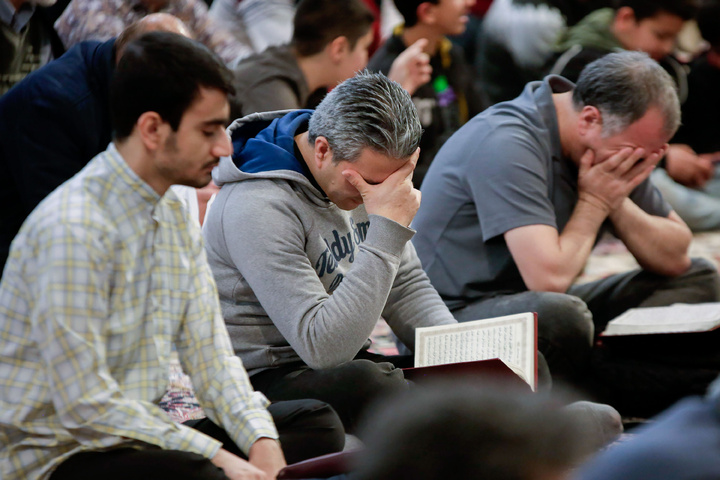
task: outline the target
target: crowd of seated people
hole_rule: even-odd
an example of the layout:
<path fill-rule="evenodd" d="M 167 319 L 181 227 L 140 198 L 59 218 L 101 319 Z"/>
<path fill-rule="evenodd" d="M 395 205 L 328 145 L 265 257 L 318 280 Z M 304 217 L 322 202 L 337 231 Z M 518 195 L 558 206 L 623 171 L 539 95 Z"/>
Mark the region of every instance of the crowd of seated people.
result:
<path fill-rule="evenodd" d="M 717 400 L 718 354 L 704 342 L 661 353 L 641 339 L 614 346 L 599 339 L 609 320 L 632 308 L 720 301 L 720 277 L 713 263 L 689 255 L 693 232 L 720 228 L 720 200 L 714 171 L 720 149 L 712 131 L 720 57 L 720 1 L 404 0 L 0 0 L 0 201 L 0 448 L 0 479 L 57 479 L 109 477 L 272 479 L 288 464 L 344 450 L 348 438 L 366 447 L 348 478 L 441 478 L 452 467 L 488 478 L 640 478 L 653 454 L 664 455 L 662 471 L 679 479 L 720 473 L 715 457 Z M 413 365 L 416 329 L 528 312 L 537 313 L 538 392 L 529 395 L 483 378 L 426 386 L 407 381 L 402 369 Z M 639 268 L 589 283 L 576 283 L 595 245 L 604 234 L 617 236 L 636 260 Z M 190 377 L 205 418 L 177 424 L 159 406 L 174 357 Z M 691 394 L 636 437 L 593 457 L 623 431 L 623 417 L 653 417 Z M 703 39 L 690 62 L 675 55 L 677 37 L 692 19 Z M 374 353 L 370 336 L 381 319 L 397 338 L 399 355 Z M 380 32 L 379 14 L 403 20 L 390 31 Z"/>

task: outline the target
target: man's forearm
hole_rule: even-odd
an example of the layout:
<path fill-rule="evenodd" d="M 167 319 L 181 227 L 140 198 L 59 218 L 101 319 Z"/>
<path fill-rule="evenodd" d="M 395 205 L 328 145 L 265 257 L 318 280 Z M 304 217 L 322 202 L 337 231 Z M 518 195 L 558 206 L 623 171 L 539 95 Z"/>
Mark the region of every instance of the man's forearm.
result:
<path fill-rule="evenodd" d="M 505 239 L 524 282 L 529 290 L 565 293 L 582 269 L 592 249 L 599 228 L 606 216 L 606 210 L 590 201 L 580 199 L 563 231 L 559 234 L 555 227 L 542 224 L 530 225 L 514 229 L 505 233 Z"/>
<path fill-rule="evenodd" d="M 414 351 L 415 335 L 415 328 L 423 327 L 457 323 L 438 293 L 431 284 L 427 275 L 423 269 L 412 244 L 408 244 L 403 254 L 396 278 L 383 311 L 383 316 L 394 332 L 407 347 Z"/>
<path fill-rule="evenodd" d="M 673 212 L 667 217 L 649 215 L 628 198 L 610 216 L 618 236 L 644 269 L 660 274 L 674 276 L 684 273 L 690 265 L 690 259 L 687 253 L 689 245 L 692 239 L 692 233 L 680 218 Z"/>
<path fill-rule="evenodd" d="M 596 237 L 601 225 L 607 217 L 607 211 L 602 207 L 580 198 L 568 222 L 559 237 L 559 253 L 555 260 L 556 274 L 559 283 L 557 291 L 563 292 L 567 290 L 584 267 L 595 243 Z"/>

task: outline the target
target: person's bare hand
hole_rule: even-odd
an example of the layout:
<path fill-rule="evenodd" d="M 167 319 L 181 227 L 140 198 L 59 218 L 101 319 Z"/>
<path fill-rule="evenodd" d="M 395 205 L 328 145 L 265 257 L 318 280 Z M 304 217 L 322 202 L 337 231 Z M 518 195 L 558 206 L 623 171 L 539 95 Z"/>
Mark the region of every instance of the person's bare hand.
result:
<path fill-rule="evenodd" d="M 250 463 L 265 472 L 269 478 L 275 479 L 278 473 L 286 464 L 285 458 L 280 445 L 278 441 L 270 438 L 261 438 L 253 443 L 248 453 Z"/>
<path fill-rule="evenodd" d="M 714 167 L 712 162 L 708 157 L 697 155 L 695 151 L 687 145 L 679 144 L 674 144 L 669 147 L 666 159 L 666 169 L 668 174 L 672 179 L 681 184 L 689 187 L 696 188 L 702 187 L 713 175 Z"/>
<path fill-rule="evenodd" d="M 357 171 L 348 168 L 341 173 L 358 191 L 362 197 L 368 214 L 376 214 L 390 219 L 404 226 L 409 226 L 419 207 L 421 196 L 420 191 L 414 188 L 412 181 L 412 175 L 418 159 L 419 153 L 419 148 L 403 166 L 393 173 L 384 181 L 376 185 L 369 185 Z"/>
<path fill-rule="evenodd" d="M 432 68 L 430 65 L 430 57 L 424 50 L 428 43 L 427 39 L 422 38 L 418 40 L 405 50 L 394 60 L 388 73 L 388 78 L 397 82 L 411 95 L 421 86 L 429 82 L 431 78 Z"/>
<path fill-rule="evenodd" d="M 231 453 L 224 449 L 220 449 L 211 460 L 213 464 L 222 469 L 226 476 L 231 480 L 271 480 L 276 477 L 270 476 L 265 472 L 259 468 L 253 465 L 249 462 Z"/>
<path fill-rule="evenodd" d="M 620 206 L 623 200 L 641 183 L 648 177 L 657 164 L 664 153 L 664 149 L 646 156 L 645 149 L 625 147 L 602 162 L 595 163 L 595 156 L 592 150 L 586 151 L 580 162 L 578 178 L 579 200 L 590 202 L 597 207 L 605 210 L 608 214 Z"/>

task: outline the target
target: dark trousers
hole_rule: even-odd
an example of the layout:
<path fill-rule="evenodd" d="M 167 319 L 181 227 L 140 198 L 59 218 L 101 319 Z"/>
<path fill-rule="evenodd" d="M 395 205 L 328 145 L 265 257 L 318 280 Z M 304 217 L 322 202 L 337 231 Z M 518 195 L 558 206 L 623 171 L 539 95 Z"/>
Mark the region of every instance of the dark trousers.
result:
<path fill-rule="evenodd" d="M 288 400 L 299 398 L 314 398 L 330 404 L 337 412 L 346 430 L 351 433 L 355 433 L 360 419 L 367 406 L 383 395 L 408 387 L 400 368 L 411 367 L 413 362 L 412 356 L 385 356 L 362 351 L 353 360 L 332 368 L 315 370 L 300 362 L 259 372 L 249 377 L 255 389 L 265 394 L 271 401 Z"/>
<path fill-rule="evenodd" d="M 163 450 L 149 444 L 146 449 L 121 448 L 105 451 L 85 452 L 74 455 L 60 465 L 51 476 L 50 480 L 116 480 L 125 480 L 129 478 L 163 480 L 227 480 L 224 472 L 201 455 L 181 451 Z M 336 413 L 328 404 L 315 400 L 302 399 L 293 401 L 273 403 L 268 407 L 280 435 L 280 440 L 287 462 L 291 463 L 342 450 L 344 443 L 344 430 Z M 185 424 L 222 442 L 225 449 L 243 458 L 247 458 L 234 443 L 221 427 L 206 419 L 186 421 Z"/>
<path fill-rule="evenodd" d="M 585 373 L 590 361 L 591 351 L 597 336 L 613 318 L 631 308 L 669 305 L 680 302 L 687 303 L 713 302 L 720 300 L 720 279 L 716 270 L 707 260 L 693 259 L 691 267 L 685 274 L 675 277 L 662 276 L 639 269 L 580 285 L 573 285 L 566 294 L 531 291 L 482 299 L 462 309 L 452 312 L 459 322 L 532 311 L 538 313 L 538 346 L 546 359 L 554 379 L 574 380 Z"/>
<path fill-rule="evenodd" d="M 611 404 L 626 416 L 650 417 L 684 396 L 700 394 L 720 372 L 717 349 L 704 345 L 715 338 L 698 339 L 688 348 L 678 348 L 682 338 L 676 336 L 667 340 L 668 345 L 660 346 L 659 339 L 643 338 L 652 336 L 628 337 L 624 340 L 598 342 L 598 336 L 612 319 L 630 308 L 662 306 L 678 303 L 717 302 L 720 298 L 720 279 L 715 268 L 707 260 L 693 259 L 691 267 L 685 274 L 675 277 L 666 277 L 638 269 L 585 284 L 572 286 L 566 294 L 546 292 L 527 292 L 484 299 L 453 313 L 460 322 L 529 311 L 538 312 L 538 347 L 547 360 L 553 379 L 568 382 L 596 401 Z"/>

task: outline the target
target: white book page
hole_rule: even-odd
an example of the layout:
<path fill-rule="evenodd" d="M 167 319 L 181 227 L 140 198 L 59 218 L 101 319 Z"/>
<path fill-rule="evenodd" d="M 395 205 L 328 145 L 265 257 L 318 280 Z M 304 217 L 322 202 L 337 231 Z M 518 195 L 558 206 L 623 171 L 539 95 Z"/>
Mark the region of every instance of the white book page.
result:
<path fill-rule="evenodd" d="M 661 333 L 697 332 L 710 330 L 720 324 L 720 303 L 714 302 L 699 304 L 676 304 L 669 306 L 631 309 L 611 321 L 602 335 L 607 336 L 637 334 Z"/>
<path fill-rule="evenodd" d="M 536 356 L 535 337 L 535 318 L 533 312 L 442 326 L 416 328 L 415 367 L 427 366 L 499 358 L 535 389 L 535 360 Z"/>

